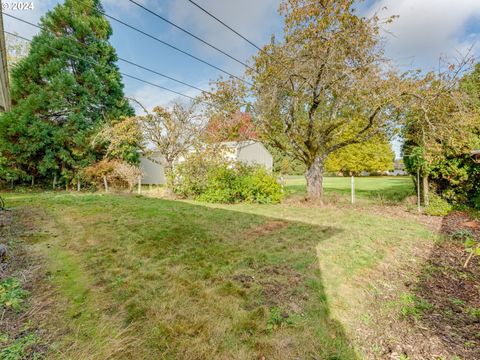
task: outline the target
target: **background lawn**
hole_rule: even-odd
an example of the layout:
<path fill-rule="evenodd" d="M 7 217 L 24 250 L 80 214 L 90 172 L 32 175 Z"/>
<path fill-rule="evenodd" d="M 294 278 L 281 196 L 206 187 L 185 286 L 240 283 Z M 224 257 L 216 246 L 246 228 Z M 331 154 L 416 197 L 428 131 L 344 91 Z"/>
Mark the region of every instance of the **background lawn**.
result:
<path fill-rule="evenodd" d="M 56 287 L 54 307 L 41 325 L 57 335 L 50 358 L 93 359 L 112 357 L 118 359 L 248 359 L 256 358 L 277 359 L 309 358 L 330 359 L 355 359 L 359 356 L 352 342 L 356 321 L 363 316 L 364 289 L 370 284 L 369 274 L 382 263 L 407 259 L 416 245 L 433 241 L 433 235 L 422 226 L 406 219 L 395 220 L 347 208 L 311 208 L 289 205 L 213 205 L 130 196 L 93 194 L 44 193 L 40 194 L 9 194 L 7 200 L 8 206 L 15 206 L 17 217 L 36 227 L 22 235 L 31 250 L 45 257 L 48 281 Z"/>
<path fill-rule="evenodd" d="M 391 202 L 397 202 L 402 200 L 408 196 L 415 195 L 414 184 L 410 176 L 382 176 L 380 177 L 355 177 L 355 190 L 357 199 L 370 200 L 377 200 Z M 334 194 L 346 195 L 350 196 L 351 188 L 351 181 L 350 177 L 324 177 L 324 189 L 327 196 Z M 304 176 L 287 176 L 285 179 L 287 192 L 292 195 L 302 195 L 306 193 L 306 181 Z"/>

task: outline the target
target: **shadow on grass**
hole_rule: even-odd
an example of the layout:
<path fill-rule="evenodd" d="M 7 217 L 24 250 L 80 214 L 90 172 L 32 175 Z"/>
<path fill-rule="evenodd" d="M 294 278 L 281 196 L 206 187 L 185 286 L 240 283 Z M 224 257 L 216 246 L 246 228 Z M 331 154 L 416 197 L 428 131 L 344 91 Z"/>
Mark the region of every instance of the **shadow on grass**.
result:
<path fill-rule="evenodd" d="M 468 267 L 464 269 L 463 265 L 468 255 L 463 245 L 465 233 L 476 237 L 476 241 L 480 241 L 480 227 L 475 231 L 464 224 L 473 222 L 466 213 L 455 212 L 443 218 L 441 233 L 443 239 L 436 244 L 427 261 L 413 290 L 416 297 L 411 311 L 418 316 L 423 327 L 427 328 L 443 342 L 444 346 L 462 359 L 469 360 L 480 359 L 480 299 L 479 295 L 480 283 L 480 261 L 478 257 L 472 259 Z"/>
<path fill-rule="evenodd" d="M 72 281 L 67 283 L 53 280 L 59 286 L 68 287 L 70 283 L 77 284 L 75 277 L 79 268 L 85 281 L 84 295 L 64 290 L 78 302 L 78 296 L 82 295 L 82 313 L 74 318 L 65 318 L 56 325 L 71 328 L 70 334 L 78 334 L 74 329 L 84 327 L 83 320 L 88 318 L 90 327 L 104 328 L 111 317 L 121 321 L 117 326 L 135 328 L 138 342 L 122 350 L 122 356 L 129 358 L 221 359 L 293 359 L 297 358 L 334 359 L 357 359 L 356 354 L 340 323 L 331 317 L 317 257 L 317 245 L 343 230 L 337 228 L 316 226 L 181 202 L 130 196 L 56 195 L 51 197 L 41 196 L 30 201 L 18 200 L 20 205 L 37 204 L 46 210 L 61 229 L 56 239 L 39 243 L 49 251 L 62 252 L 63 256 L 53 256 L 49 259 L 62 277 L 69 276 Z M 91 336 L 106 337 L 98 350 L 100 356 L 109 351 L 104 348 L 115 345 L 109 332 L 93 331 L 69 339 L 80 356 L 84 345 L 91 353 Z M 61 262 L 65 255 L 69 257 L 67 267 Z M 77 270 L 71 271 L 73 260 L 77 262 Z M 98 319 L 96 324 L 91 323 L 91 318 Z"/>

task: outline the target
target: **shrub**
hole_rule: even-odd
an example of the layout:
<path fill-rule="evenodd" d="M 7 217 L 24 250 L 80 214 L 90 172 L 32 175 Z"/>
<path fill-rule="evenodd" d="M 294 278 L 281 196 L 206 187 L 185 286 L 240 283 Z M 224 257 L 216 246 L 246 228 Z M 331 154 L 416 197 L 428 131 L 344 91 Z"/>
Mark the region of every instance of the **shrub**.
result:
<path fill-rule="evenodd" d="M 237 169 L 228 166 L 228 164 L 218 164 L 208 169 L 204 191 L 197 197 L 199 201 L 225 203 L 232 203 L 240 201 L 241 195 L 240 191 L 241 175 Z"/>
<path fill-rule="evenodd" d="M 277 203 L 281 201 L 283 197 L 283 193 L 282 188 L 275 177 L 270 174 L 267 170 L 262 167 L 250 167 L 243 176 L 240 177 L 240 186 L 239 190 L 242 197 L 246 202 L 267 203 Z"/>
<path fill-rule="evenodd" d="M 130 192 L 132 191 L 134 186 L 138 183 L 138 179 L 141 175 L 141 171 L 137 166 L 123 162 L 119 160 L 112 160 L 104 159 L 84 169 L 82 173 L 83 178 L 89 183 L 94 184 L 98 189 L 103 187 L 104 176 L 107 181 L 109 186 L 118 187 L 123 187 L 127 186 Z"/>
<path fill-rule="evenodd" d="M 449 214 L 452 210 L 452 205 L 450 204 L 445 200 L 439 196 L 433 193 L 432 193 L 430 197 L 429 206 L 425 209 L 425 213 L 432 216 L 445 216 Z"/>
<path fill-rule="evenodd" d="M 114 169 L 114 173 L 118 178 L 122 180 L 128 184 L 129 191 L 132 192 L 134 187 L 138 182 L 142 174 L 140 168 L 134 165 L 123 162 L 118 162 Z"/>
<path fill-rule="evenodd" d="M 201 201 L 217 203 L 235 203 L 239 202 L 266 203 L 276 203 L 280 202 L 283 196 L 283 191 L 281 186 L 277 181 L 275 177 L 262 167 L 229 162 L 215 156 L 210 157 L 202 154 L 192 154 L 181 164 L 176 167 L 174 173 L 174 192 L 178 195 L 188 198 L 192 198 Z"/>
<path fill-rule="evenodd" d="M 472 202 L 473 206 L 475 209 L 479 209 L 480 211 L 480 189 L 474 197 L 473 195 Z"/>
<path fill-rule="evenodd" d="M 217 158 L 216 153 L 212 152 L 204 153 L 196 152 L 189 155 L 185 160 L 185 161 L 175 166 L 172 176 L 173 178 L 173 191 L 178 195 L 187 198 L 195 198 L 206 191 L 207 185 L 207 174 L 215 167 L 221 164 L 221 160 Z"/>

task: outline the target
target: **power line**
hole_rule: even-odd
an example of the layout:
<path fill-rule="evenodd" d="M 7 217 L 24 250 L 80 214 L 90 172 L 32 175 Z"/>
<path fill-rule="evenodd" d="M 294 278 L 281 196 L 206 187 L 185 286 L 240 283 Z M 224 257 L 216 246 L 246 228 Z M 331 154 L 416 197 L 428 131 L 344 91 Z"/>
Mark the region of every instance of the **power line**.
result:
<path fill-rule="evenodd" d="M 227 24 L 209 11 L 204 8 L 193 0 L 186 0 L 188 1 L 203 12 L 231 31 L 261 52 L 268 56 L 271 59 L 282 66 L 290 74 L 290 70 L 284 63 L 277 59 L 271 54 L 257 45 L 252 41 Z M 306 82 L 308 81 L 304 81 L 300 88 L 301 90 Z M 258 72 L 256 69 L 253 71 Z"/>
<path fill-rule="evenodd" d="M 223 21 L 201 6 L 194 1 L 192 0 L 186 0 L 188 1 L 192 4 L 211 17 L 228 29 L 257 49 L 260 51 L 263 51 L 260 47 L 234 29 Z"/>
<path fill-rule="evenodd" d="M 168 75 L 166 75 L 157 71 L 123 58 L 119 57 L 118 56 L 118 60 L 122 61 L 129 64 L 150 72 L 168 79 L 173 81 L 200 91 L 203 93 L 207 93 L 210 94 L 210 92 L 202 89 L 196 86 L 174 78 Z M 49 30 L 39 25 L 32 23 L 28 21 L 6 13 L 4 14 L 14 19 L 22 22 L 42 30 Z M 84 45 L 75 38 L 71 37 L 75 41 L 82 45 Z M 72 35 L 67 35 L 70 36 Z"/>
<path fill-rule="evenodd" d="M 137 32 L 158 42 L 179 52 L 198 61 L 226 74 L 243 82 L 249 85 L 253 85 L 245 80 L 217 66 L 190 53 L 162 40 L 157 37 L 146 32 L 115 17 L 106 13 L 106 12 L 96 9 L 100 13 L 105 16 Z"/>
<path fill-rule="evenodd" d="M 128 77 L 147 84 L 161 89 L 193 100 L 197 100 L 196 98 L 160 85 L 145 80 L 129 74 L 124 73 L 119 71 L 122 76 Z M 88 62 L 96 65 L 100 65 L 98 61 L 92 60 L 63 51 L 47 45 L 44 46 L 60 53 L 62 53 L 74 58 Z M 5 31 L 3 32 L 9 35 L 14 36 L 28 42 L 32 42 L 32 40 L 16 34 Z M 204 101 L 199 100 L 199 101 L 211 106 L 215 106 L 214 105 Z"/>
<path fill-rule="evenodd" d="M 206 45 L 226 56 L 231 59 L 244 66 L 254 71 L 256 70 L 244 62 L 229 54 L 223 50 L 220 49 L 214 45 L 207 41 L 194 34 L 190 31 L 176 24 L 152 10 L 134 0 L 127 0 L 165 22 L 194 38 Z"/>
<path fill-rule="evenodd" d="M 158 75 L 168 79 L 187 86 L 200 91 L 204 93 L 212 94 L 208 91 L 204 90 L 198 87 L 174 78 L 156 71 L 135 63 L 125 59 L 118 57 L 118 59 L 124 62 L 132 65 L 142 69 Z"/>

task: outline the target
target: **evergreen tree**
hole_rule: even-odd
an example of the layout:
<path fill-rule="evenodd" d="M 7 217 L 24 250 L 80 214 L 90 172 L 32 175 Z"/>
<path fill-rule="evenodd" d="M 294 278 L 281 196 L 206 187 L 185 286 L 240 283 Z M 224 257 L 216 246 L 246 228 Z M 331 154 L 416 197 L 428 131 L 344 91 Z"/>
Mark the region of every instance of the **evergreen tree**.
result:
<path fill-rule="evenodd" d="M 12 173 L 31 179 L 47 179 L 60 176 L 68 182 L 80 168 L 87 166 L 102 157 L 106 146 L 96 147 L 91 146 L 91 139 L 100 128 L 113 119 L 133 115 L 133 111 L 124 97 L 120 74 L 115 63 L 117 59 L 116 52 L 109 42 L 112 31 L 109 22 L 101 15 L 102 8 L 99 0 L 65 0 L 64 4 L 58 5 L 41 19 L 42 30 L 31 42 L 29 54 L 15 65 L 11 74 L 11 90 L 13 109 L 0 117 L 0 151 Z"/>

